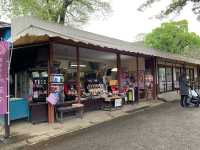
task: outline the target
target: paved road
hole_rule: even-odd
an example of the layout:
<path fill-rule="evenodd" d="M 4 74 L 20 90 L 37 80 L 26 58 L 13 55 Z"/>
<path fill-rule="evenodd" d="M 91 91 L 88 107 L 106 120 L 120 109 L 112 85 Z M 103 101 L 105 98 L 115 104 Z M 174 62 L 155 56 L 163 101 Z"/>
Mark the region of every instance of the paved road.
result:
<path fill-rule="evenodd" d="M 178 103 L 172 102 L 174 103 L 168 103 L 154 108 L 139 112 L 130 114 L 129 116 L 122 117 L 109 122 L 104 123 L 100 125 L 78 132 L 72 135 L 66 135 L 55 140 L 41 144 L 29 149 L 60 150 L 200 150 L 200 108 L 189 108 L 185 109 L 180 107 Z"/>

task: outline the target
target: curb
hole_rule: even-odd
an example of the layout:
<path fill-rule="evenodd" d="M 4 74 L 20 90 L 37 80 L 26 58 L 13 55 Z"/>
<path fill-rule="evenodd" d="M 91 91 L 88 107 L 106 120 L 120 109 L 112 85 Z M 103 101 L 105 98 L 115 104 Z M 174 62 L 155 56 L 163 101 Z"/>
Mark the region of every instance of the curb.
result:
<path fill-rule="evenodd" d="M 166 103 L 175 102 L 175 101 L 179 101 L 179 99 L 175 99 L 171 100 L 170 101 L 163 98 L 159 98 L 157 99 Z"/>
<path fill-rule="evenodd" d="M 149 108 L 154 108 L 149 105 L 146 106 L 144 106 L 140 108 L 137 108 L 133 110 L 125 111 L 125 112 L 129 114 L 138 112 L 143 111 Z"/>
<path fill-rule="evenodd" d="M 158 100 L 165 102 L 169 102 L 165 99 L 163 98 L 158 98 Z"/>
<path fill-rule="evenodd" d="M 147 110 L 148 109 L 153 108 L 157 106 L 159 106 L 165 103 L 166 102 L 162 102 L 152 105 L 151 104 L 140 107 L 132 110 L 124 111 L 124 114 L 123 114 L 119 116 L 114 116 L 107 120 L 100 122 L 94 122 L 89 124 L 85 126 L 81 126 L 76 128 L 69 131 L 64 131 L 61 133 L 56 134 L 58 135 L 49 135 L 51 136 L 44 135 L 44 137 L 43 139 L 33 140 L 33 138 L 27 139 L 15 144 L 10 144 L 10 146 L 6 147 L 5 145 L 5 150 L 22 149 L 26 149 L 27 147 L 31 147 L 35 145 L 44 143 L 50 140 L 54 140 L 53 139 L 68 135 L 70 136 L 79 132 L 84 131 L 82 130 L 87 130 L 88 128 L 93 127 L 97 125 L 111 121 L 115 119 L 119 119 L 121 117 L 127 116 L 132 114 Z"/>
<path fill-rule="evenodd" d="M 127 111 L 125 111 L 124 110 L 125 114 L 118 116 L 111 117 L 111 118 L 102 122 L 96 122 L 90 123 L 90 125 L 83 127 L 77 128 L 73 130 L 64 132 L 63 133 L 52 136 L 50 136 L 46 139 L 41 140 L 38 142 L 26 144 L 26 145 L 18 148 L 23 149 L 25 148 L 25 150 L 27 146 L 33 146 L 37 144 L 41 144 L 48 141 L 49 140 L 54 140 L 54 138 L 61 138 L 62 136 L 66 136 L 66 135 L 70 136 L 83 131 L 95 126 L 111 121 L 115 119 L 119 119 L 119 118 L 123 117 L 136 113 L 147 110 L 148 109 L 156 107 L 161 105 L 165 103 L 161 102 L 156 105 L 151 105 L 153 106 L 149 105 L 143 106 L 139 108 L 137 108 L 133 110 Z"/>

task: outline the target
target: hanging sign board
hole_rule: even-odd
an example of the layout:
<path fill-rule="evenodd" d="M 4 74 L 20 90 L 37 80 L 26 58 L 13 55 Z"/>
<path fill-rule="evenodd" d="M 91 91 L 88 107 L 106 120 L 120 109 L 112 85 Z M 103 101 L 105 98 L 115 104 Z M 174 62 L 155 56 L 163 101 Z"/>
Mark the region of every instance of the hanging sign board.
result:
<path fill-rule="evenodd" d="M 53 105 L 57 105 L 56 104 L 59 100 L 59 94 L 57 93 L 50 93 L 50 94 L 47 99 L 48 102 Z"/>
<path fill-rule="evenodd" d="M 0 115 L 3 115 L 7 113 L 7 109 L 8 95 L 8 69 L 9 53 L 9 43 L 5 41 L 0 41 Z"/>

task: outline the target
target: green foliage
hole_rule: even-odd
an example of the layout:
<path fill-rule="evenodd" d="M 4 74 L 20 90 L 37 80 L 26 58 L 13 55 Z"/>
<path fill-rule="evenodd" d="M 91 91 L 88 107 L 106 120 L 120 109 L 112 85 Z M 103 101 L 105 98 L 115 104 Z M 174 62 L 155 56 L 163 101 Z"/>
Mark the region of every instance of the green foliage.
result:
<path fill-rule="evenodd" d="M 104 0 L 0 0 L 1 1 L 5 1 L 6 4 L 10 4 L 6 7 L 12 11 L 6 12 L 10 16 L 12 17 L 17 16 L 23 16 L 27 15 L 34 16 L 38 17 L 44 20 L 47 20 L 55 22 L 62 24 L 65 24 L 75 26 L 73 25 L 78 26 L 83 24 L 87 22 L 91 14 L 95 13 L 96 14 L 104 15 L 110 12 L 111 8 L 109 2 L 105 2 Z M 0 2 L 0 10 L 5 7 L 5 3 L 3 6 Z"/>
<path fill-rule="evenodd" d="M 0 20 L 8 20 L 11 16 L 11 12 L 10 14 L 11 10 L 11 0 L 0 0 Z"/>
<path fill-rule="evenodd" d="M 197 34 L 188 32 L 188 22 L 185 20 L 181 20 L 183 21 L 173 22 L 169 22 L 161 24 L 161 26 L 155 29 L 145 37 L 145 45 L 149 46 L 150 47 L 164 51 L 181 54 L 186 53 L 188 53 L 192 49 L 196 49 L 200 48 L 200 38 Z"/>
<path fill-rule="evenodd" d="M 188 3 L 189 2 L 193 3 L 193 7 L 192 10 L 195 15 L 197 15 L 197 19 L 200 20 L 200 0 L 171 0 L 171 2 L 167 8 L 165 10 L 161 11 L 161 13 L 156 17 L 162 18 L 172 13 L 180 13 L 180 12 Z M 139 11 L 143 11 L 148 7 L 152 5 L 153 3 L 161 1 L 165 1 L 163 0 L 145 0 L 145 1 L 138 9 Z"/>
<path fill-rule="evenodd" d="M 61 6 L 62 4 L 57 0 L 13 0 L 12 3 L 12 15 L 15 16 L 23 16 L 27 15 L 36 16 L 44 20 L 48 20 L 52 21 L 57 22 L 59 11 L 61 10 L 62 6 Z"/>

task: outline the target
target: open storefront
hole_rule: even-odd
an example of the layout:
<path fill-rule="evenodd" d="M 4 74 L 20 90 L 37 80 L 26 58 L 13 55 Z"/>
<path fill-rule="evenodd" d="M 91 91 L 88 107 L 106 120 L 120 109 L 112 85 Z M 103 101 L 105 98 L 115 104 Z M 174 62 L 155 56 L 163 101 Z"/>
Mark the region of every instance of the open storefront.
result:
<path fill-rule="evenodd" d="M 26 102 L 26 113 L 34 123 L 44 121 L 54 122 L 58 112 L 61 111 L 60 107 L 76 106 L 72 104 L 82 104 L 85 111 L 97 110 L 102 109 L 106 110 L 112 108 L 120 108 L 125 104 L 133 104 L 145 100 L 150 100 L 155 99 L 158 93 L 173 91 L 178 84 L 178 78 L 181 72 L 182 65 L 187 65 L 189 78 L 192 80 L 197 77 L 199 61 L 192 59 L 184 62 L 185 58 L 178 56 L 149 49 L 127 42 L 102 36 L 72 28 L 44 22 L 33 18 L 25 18 L 20 21 L 16 21 L 13 27 L 14 46 L 13 53 L 13 59 L 11 69 L 11 88 L 10 90 L 14 100 L 18 101 L 20 96 L 22 101 Z M 50 103 L 53 99 L 48 99 L 53 92 L 58 101 Z M 62 110 L 69 110 L 63 108 Z M 15 106 L 19 108 L 21 106 Z"/>
<path fill-rule="evenodd" d="M 97 46 L 80 45 L 78 43 L 56 37 L 57 38 L 49 38 L 44 42 L 27 44 L 15 47 L 13 51 L 13 59 L 11 68 L 11 95 L 17 101 L 28 101 L 26 109 L 28 115 L 33 123 L 35 123 L 49 120 L 50 122 L 54 122 L 57 108 L 65 106 L 66 107 L 76 103 L 80 103 L 84 105 L 84 110 L 87 111 L 105 109 L 109 106 L 109 108 L 120 108 L 124 104 L 132 104 L 140 99 L 146 100 L 147 98 L 152 99 L 153 79 L 153 74 L 150 66 L 145 65 L 150 57 L 145 57 L 127 53 L 121 53 L 118 51 L 106 48 L 101 48 Z M 50 93 L 54 93 L 56 90 L 59 94 L 59 99 L 55 106 L 49 106 L 47 99 Z M 150 97 L 147 92 L 151 90 Z M 24 107 L 24 103 L 21 107 Z M 28 39 L 29 37 L 24 37 Z"/>

